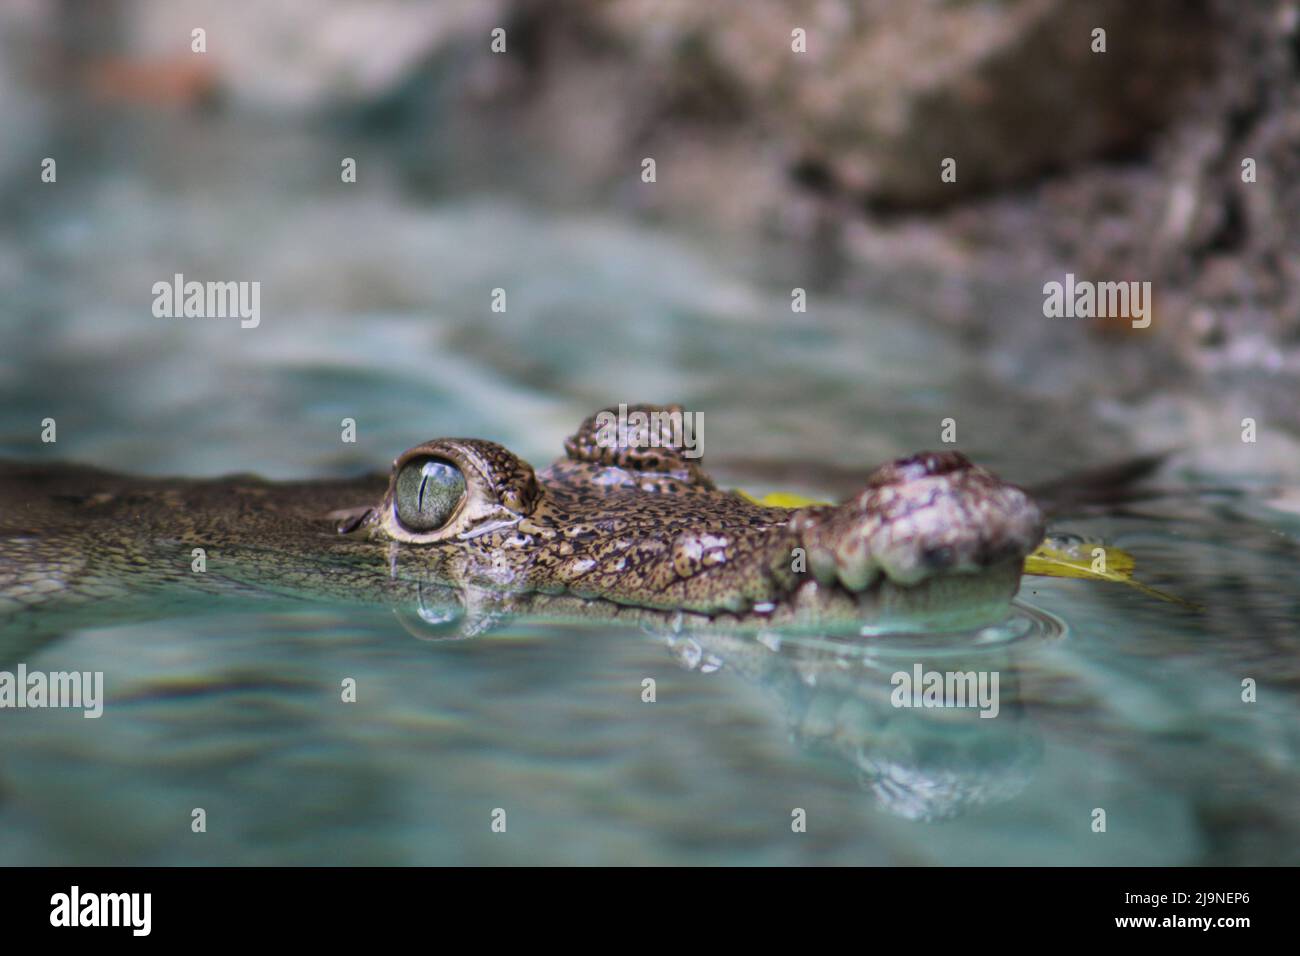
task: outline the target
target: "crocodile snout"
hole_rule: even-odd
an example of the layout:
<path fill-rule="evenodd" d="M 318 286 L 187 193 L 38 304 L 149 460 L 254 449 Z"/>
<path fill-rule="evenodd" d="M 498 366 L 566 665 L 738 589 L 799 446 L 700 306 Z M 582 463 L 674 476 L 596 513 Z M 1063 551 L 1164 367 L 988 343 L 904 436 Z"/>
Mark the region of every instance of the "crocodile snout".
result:
<path fill-rule="evenodd" d="M 838 582 L 850 591 L 861 591 L 882 576 L 906 587 L 940 574 L 976 573 L 996 565 L 1024 559 L 1042 540 L 1045 527 L 1041 510 L 1025 492 L 972 463 L 958 452 L 925 452 L 881 466 L 868 477 L 867 487 L 851 500 L 832 508 L 810 509 L 795 516 L 792 527 L 808 547 L 810 568 L 821 583 Z"/>

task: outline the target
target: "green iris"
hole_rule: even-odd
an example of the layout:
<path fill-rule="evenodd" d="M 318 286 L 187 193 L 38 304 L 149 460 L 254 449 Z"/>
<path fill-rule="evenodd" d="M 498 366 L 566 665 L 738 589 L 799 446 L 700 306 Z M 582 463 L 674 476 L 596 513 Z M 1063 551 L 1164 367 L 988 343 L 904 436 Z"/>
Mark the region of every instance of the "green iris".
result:
<path fill-rule="evenodd" d="M 446 525 L 465 493 L 466 483 L 460 470 L 447 461 L 434 458 L 416 458 L 405 464 L 398 475 L 396 485 L 396 498 L 397 516 L 402 525 L 414 532 L 429 532 L 438 530 Z"/>

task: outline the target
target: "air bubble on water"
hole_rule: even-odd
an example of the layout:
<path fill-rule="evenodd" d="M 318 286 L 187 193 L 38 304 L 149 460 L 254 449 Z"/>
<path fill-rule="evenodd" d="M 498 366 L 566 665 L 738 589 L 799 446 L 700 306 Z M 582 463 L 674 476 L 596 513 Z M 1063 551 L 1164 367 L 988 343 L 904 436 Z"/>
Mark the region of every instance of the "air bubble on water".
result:
<path fill-rule="evenodd" d="M 676 648 L 679 660 L 686 669 L 693 670 L 698 667 L 703 656 L 703 650 L 698 642 L 693 639 L 689 638 L 680 643 L 680 647 Z"/>
<path fill-rule="evenodd" d="M 460 608 L 442 607 L 429 608 L 421 605 L 417 612 L 420 618 L 427 623 L 433 625 L 442 625 L 452 623 L 458 620 L 461 615 Z"/>

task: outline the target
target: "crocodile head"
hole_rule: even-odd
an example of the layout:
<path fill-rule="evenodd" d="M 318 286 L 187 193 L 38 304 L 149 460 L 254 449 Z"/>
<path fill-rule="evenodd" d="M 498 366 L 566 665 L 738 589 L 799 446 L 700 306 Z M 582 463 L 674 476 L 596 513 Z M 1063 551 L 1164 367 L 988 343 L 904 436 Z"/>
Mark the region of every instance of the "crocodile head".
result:
<path fill-rule="evenodd" d="M 641 406 L 626 410 L 637 425 L 619 432 L 607 427 L 612 409 L 591 415 L 566 442 L 566 456 L 540 472 L 499 444 L 479 439 L 440 438 L 412 447 L 395 460 L 385 497 L 339 530 L 388 543 L 394 575 L 487 592 L 563 597 L 592 609 L 608 606 L 675 612 L 740 624 L 822 627 L 853 622 L 883 628 L 972 626 L 1002 618 L 1018 587 L 1023 561 L 1044 537 L 1043 514 L 1027 494 L 952 451 L 922 453 L 884 465 L 867 475 L 862 491 L 840 504 L 795 509 L 766 506 L 716 487 L 682 437 L 680 406 Z"/>

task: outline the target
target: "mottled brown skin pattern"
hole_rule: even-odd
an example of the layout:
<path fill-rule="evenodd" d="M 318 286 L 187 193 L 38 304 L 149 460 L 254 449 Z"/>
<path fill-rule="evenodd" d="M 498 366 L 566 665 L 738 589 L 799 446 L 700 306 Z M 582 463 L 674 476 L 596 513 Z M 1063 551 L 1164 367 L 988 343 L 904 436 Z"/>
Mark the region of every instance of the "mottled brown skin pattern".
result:
<path fill-rule="evenodd" d="M 82 618 L 109 620 L 122 608 L 145 605 L 157 615 L 193 591 L 267 593 L 422 607 L 458 604 L 471 622 L 504 613 L 749 627 L 812 627 L 892 621 L 937 627 L 997 619 L 1016 591 L 1023 559 L 1043 537 L 1042 515 L 1029 497 L 953 452 L 923 454 L 873 471 L 862 493 L 840 505 L 795 510 L 761 506 L 715 487 L 698 460 L 672 444 L 670 431 L 632 433 L 622 445 L 603 442 L 593 415 L 566 444 L 567 456 L 540 473 L 495 442 L 444 438 L 411 448 L 396 460 L 387 493 L 382 478 L 332 482 L 274 483 L 243 475 L 205 481 L 128 478 L 82 467 L 0 465 L 0 613 L 11 623 L 78 608 Z M 466 492 L 443 527 L 420 533 L 404 527 L 394 505 L 396 477 L 403 466 L 426 456 L 453 463 L 465 477 Z M 193 548 L 206 550 L 207 572 L 191 570 Z"/>

